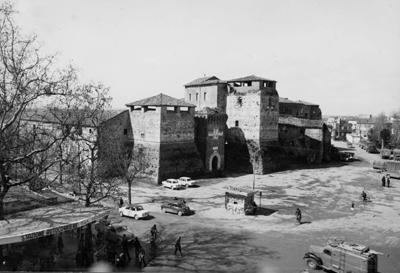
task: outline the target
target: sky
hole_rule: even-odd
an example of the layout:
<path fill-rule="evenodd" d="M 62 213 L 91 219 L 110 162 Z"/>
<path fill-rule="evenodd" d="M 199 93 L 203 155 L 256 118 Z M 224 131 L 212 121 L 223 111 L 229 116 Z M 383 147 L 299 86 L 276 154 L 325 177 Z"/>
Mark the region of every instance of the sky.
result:
<path fill-rule="evenodd" d="M 400 108 L 400 0 L 250 0 L 244 1 L 226 0 L 204 0 L 200 1 L 178 0 L 143 1 L 127 0 L 15 0 L 16 22 L 26 34 L 37 33 L 44 54 L 58 53 L 59 64 L 71 64 L 78 68 L 82 81 L 102 82 L 110 88 L 110 94 L 113 98 L 112 108 L 123 109 L 127 103 L 161 93 L 178 98 L 184 98 L 184 84 L 198 77 L 214 75 L 225 80 L 253 74 L 277 81 L 277 89 L 280 96 L 295 100 L 299 99 L 319 104 L 324 115 L 344 115 L 389 113 Z"/>

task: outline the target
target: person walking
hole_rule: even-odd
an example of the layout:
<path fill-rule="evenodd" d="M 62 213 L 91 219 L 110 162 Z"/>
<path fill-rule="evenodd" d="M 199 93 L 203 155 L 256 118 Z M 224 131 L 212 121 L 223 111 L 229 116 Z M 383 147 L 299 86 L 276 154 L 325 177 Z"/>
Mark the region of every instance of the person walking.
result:
<path fill-rule="evenodd" d="M 63 242 L 62 236 L 61 233 L 58 237 L 57 245 L 59 254 L 63 254 L 64 243 Z"/>
<path fill-rule="evenodd" d="M 382 187 L 385 187 L 386 181 L 386 177 L 387 176 L 383 175 L 381 180 L 382 184 Z"/>
<path fill-rule="evenodd" d="M 121 245 L 122 244 L 123 255 L 124 253 L 125 257 L 127 257 L 130 262 L 131 258 L 129 252 L 128 241 L 126 236 L 124 233 L 123 237 Z"/>
<path fill-rule="evenodd" d="M 139 265 L 140 267 L 144 267 L 146 266 L 145 257 L 145 250 L 142 248 L 139 249 L 138 257 Z"/>
<path fill-rule="evenodd" d="M 295 213 L 296 217 L 296 221 L 297 220 L 299 224 L 301 224 L 302 216 L 301 210 L 298 208 L 297 208 Z"/>
<path fill-rule="evenodd" d="M 124 202 L 121 196 L 119 203 L 119 207 L 121 208 L 123 206 Z"/>
<path fill-rule="evenodd" d="M 139 253 L 141 248 L 142 248 L 140 243 L 138 239 L 138 237 L 135 237 L 134 243 L 133 243 L 135 250 L 135 255 L 137 260 L 139 260 Z"/>
<path fill-rule="evenodd" d="M 178 250 L 179 251 L 182 257 L 183 255 L 182 256 L 181 245 L 181 236 L 179 236 L 179 237 L 175 244 L 175 256 Z"/>
<path fill-rule="evenodd" d="M 362 199 L 365 203 L 367 200 L 367 195 L 364 190 L 363 190 L 361 194 Z"/>
<path fill-rule="evenodd" d="M 386 186 L 389 187 L 390 187 L 390 174 L 387 174 L 386 177 Z"/>

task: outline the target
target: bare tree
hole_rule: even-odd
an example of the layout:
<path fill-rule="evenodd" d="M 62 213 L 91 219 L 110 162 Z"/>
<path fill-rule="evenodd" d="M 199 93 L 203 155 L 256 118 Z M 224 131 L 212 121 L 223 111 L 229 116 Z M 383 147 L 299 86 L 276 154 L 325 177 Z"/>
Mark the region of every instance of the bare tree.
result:
<path fill-rule="evenodd" d="M 105 176 L 99 153 L 100 146 L 101 126 L 109 117 L 109 112 L 108 110 L 111 98 L 108 95 L 108 89 L 100 84 L 86 84 L 76 88 L 77 92 L 77 96 L 69 102 L 75 105 L 72 109 L 74 109 L 74 114 L 71 120 L 71 127 L 76 128 L 70 134 L 70 139 L 67 145 L 74 146 L 74 150 L 70 147 L 69 155 L 73 157 L 73 161 L 77 162 L 77 171 L 69 174 L 70 180 L 77 181 L 79 188 L 79 198 L 88 206 L 99 202 L 104 199 L 116 196 L 119 191 L 119 185 L 117 180 Z"/>
<path fill-rule="evenodd" d="M 55 56 L 40 56 L 35 36 L 23 37 L 13 20 L 13 7 L 8 4 L 2 4 L 0 8 L 0 220 L 4 218 L 4 208 L 3 201 L 10 188 L 28 183 L 39 176 L 53 165 L 55 161 L 41 161 L 41 166 L 31 167 L 30 175 L 18 178 L 17 174 L 26 167 L 33 164 L 46 153 L 65 139 L 65 134 L 60 133 L 60 130 L 45 130 L 40 126 L 30 126 L 23 120 L 31 108 L 47 108 L 47 105 L 55 105 L 61 97 L 68 96 L 73 93 L 69 87 L 69 83 L 75 80 L 75 74 L 73 69 L 58 70 L 54 68 Z M 46 120 L 50 117 L 46 116 Z"/>

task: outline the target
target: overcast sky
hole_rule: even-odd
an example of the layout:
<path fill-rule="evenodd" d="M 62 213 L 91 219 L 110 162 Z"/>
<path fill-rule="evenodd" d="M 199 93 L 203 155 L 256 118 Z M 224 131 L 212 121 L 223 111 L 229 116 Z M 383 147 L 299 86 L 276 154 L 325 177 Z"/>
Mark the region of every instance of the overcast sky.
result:
<path fill-rule="evenodd" d="M 78 67 L 83 80 L 100 81 L 111 88 L 114 108 L 124 108 L 126 103 L 154 95 L 161 92 L 179 98 L 184 98 L 184 84 L 203 75 L 214 75 L 222 79 L 229 79 L 252 74 L 276 80 L 279 96 L 319 103 L 323 114 L 376 114 L 383 111 L 387 113 L 400 108 L 400 0 L 336 0 L 216 1 L 162 0 L 158 1 L 46 0 L 17 0 L 15 7 L 19 12 L 16 20 L 25 33 L 37 33 L 45 53 L 59 53 L 61 62 L 69 62 Z"/>

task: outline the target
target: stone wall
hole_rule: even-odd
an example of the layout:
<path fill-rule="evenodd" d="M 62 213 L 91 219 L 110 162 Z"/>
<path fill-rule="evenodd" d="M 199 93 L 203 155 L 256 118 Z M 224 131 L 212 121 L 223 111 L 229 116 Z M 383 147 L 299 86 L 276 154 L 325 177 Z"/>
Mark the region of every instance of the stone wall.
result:
<path fill-rule="evenodd" d="M 141 108 L 138 110 L 134 110 L 130 109 L 130 114 L 131 124 L 134 141 L 154 143 L 160 142 L 161 115 L 161 107 L 157 107 L 153 110 L 149 110 L 145 111 L 145 108 Z"/>
<path fill-rule="evenodd" d="M 195 128 L 194 119 L 194 115 L 193 108 L 189 109 L 189 111 L 180 111 L 178 107 L 177 111 L 168 110 L 168 107 L 162 107 L 161 112 L 160 135 L 160 143 L 169 143 L 190 142 L 194 143 L 194 126 Z"/>
<path fill-rule="evenodd" d="M 323 135 L 322 128 L 318 129 L 313 129 L 284 124 L 279 124 L 279 143 L 289 159 L 296 159 L 303 162 L 312 163 L 320 163 L 323 158 Z"/>
<path fill-rule="evenodd" d="M 158 180 L 156 181 L 159 183 L 164 180 L 170 178 L 178 178 L 182 176 L 197 176 L 202 173 L 203 169 L 203 165 L 199 154 L 196 146 L 194 142 L 190 143 L 164 143 L 160 145 L 160 151 Z"/>
<path fill-rule="evenodd" d="M 306 104 L 299 102 L 298 103 L 294 102 L 288 103 L 290 102 L 280 102 L 280 115 L 283 116 L 290 116 L 300 118 L 316 120 L 321 120 L 322 116 L 321 111 L 318 105 Z"/>

